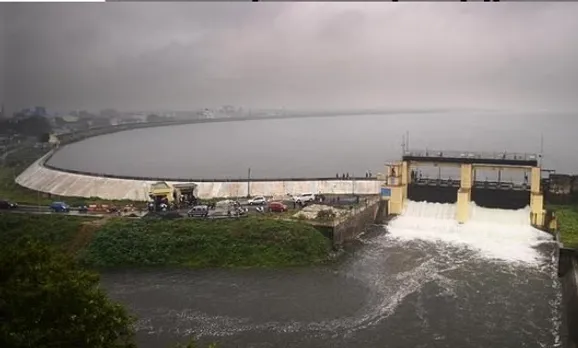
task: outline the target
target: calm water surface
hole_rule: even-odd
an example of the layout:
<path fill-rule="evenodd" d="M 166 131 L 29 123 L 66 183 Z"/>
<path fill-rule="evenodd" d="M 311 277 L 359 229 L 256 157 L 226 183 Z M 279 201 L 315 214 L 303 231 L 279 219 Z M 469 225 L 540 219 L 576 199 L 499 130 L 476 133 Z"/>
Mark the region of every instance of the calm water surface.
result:
<path fill-rule="evenodd" d="M 347 173 L 363 176 L 368 169 L 375 173 L 382 172 L 384 163 L 400 159 L 402 134 L 409 129 L 411 148 L 424 149 L 525 152 L 540 152 L 540 135 L 544 136 L 544 166 L 565 173 L 578 173 L 578 164 L 574 150 L 578 145 L 574 132 L 578 127 L 578 119 L 571 115 L 542 113 L 524 114 L 486 113 L 438 113 L 354 116 L 296 119 L 245 121 L 197 124 L 135 130 L 96 137 L 64 147 L 49 162 L 56 167 L 92 172 L 132 176 L 203 179 L 245 179 L 251 167 L 252 178 L 331 177 L 338 173 Z"/>

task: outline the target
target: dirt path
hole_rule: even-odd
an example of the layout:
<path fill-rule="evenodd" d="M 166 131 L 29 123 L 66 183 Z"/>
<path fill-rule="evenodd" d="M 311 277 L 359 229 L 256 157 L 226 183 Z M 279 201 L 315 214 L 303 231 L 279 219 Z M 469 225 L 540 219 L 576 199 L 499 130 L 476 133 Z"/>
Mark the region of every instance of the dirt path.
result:
<path fill-rule="evenodd" d="M 77 233 L 73 239 L 69 243 L 65 249 L 72 254 L 76 254 L 90 243 L 93 237 L 95 232 L 107 222 L 111 217 L 106 217 L 97 220 L 89 221 L 85 222 L 81 224 L 79 229 Z"/>

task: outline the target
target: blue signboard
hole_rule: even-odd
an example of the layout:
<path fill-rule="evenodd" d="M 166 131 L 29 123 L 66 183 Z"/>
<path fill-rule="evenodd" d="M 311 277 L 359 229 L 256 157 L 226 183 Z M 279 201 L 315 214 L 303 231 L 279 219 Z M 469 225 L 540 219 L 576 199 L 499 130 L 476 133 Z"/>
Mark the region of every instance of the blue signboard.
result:
<path fill-rule="evenodd" d="M 389 198 L 391 195 L 391 190 L 390 188 L 386 188 L 382 187 L 381 190 L 381 196 L 384 198 Z"/>

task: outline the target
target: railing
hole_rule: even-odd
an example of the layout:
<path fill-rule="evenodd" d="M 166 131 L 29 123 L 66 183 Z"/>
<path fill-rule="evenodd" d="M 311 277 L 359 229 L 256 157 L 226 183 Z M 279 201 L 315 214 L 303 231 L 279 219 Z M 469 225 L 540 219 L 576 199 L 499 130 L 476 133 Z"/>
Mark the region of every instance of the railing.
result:
<path fill-rule="evenodd" d="M 538 160 L 541 155 L 530 153 L 521 153 L 499 152 L 482 152 L 460 151 L 451 151 L 429 150 L 410 150 L 404 151 L 403 156 L 432 158 L 459 158 L 474 159 L 497 160 L 507 160 L 530 161 Z"/>
<path fill-rule="evenodd" d="M 210 179 L 204 178 L 180 178 L 160 177 L 138 176 L 118 175 L 103 173 L 94 173 L 56 167 L 47 163 L 54 153 L 49 153 L 42 161 L 40 165 L 52 170 L 73 174 L 105 178 L 130 180 L 145 181 L 153 181 L 157 182 L 161 181 L 178 182 L 240 182 L 244 183 L 251 182 L 265 182 L 288 181 L 302 182 L 305 181 L 378 181 L 378 177 L 351 177 L 344 179 L 340 177 L 338 178 L 334 176 L 330 177 L 298 177 L 262 178 L 258 177 L 244 178 L 214 178 Z"/>
<path fill-rule="evenodd" d="M 528 184 L 511 182 L 509 181 L 475 181 L 471 184 L 473 188 L 486 188 L 490 189 L 511 190 L 530 190 L 530 185 Z M 409 183 L 410 185 L 425 186 L 460 187 L 462 181 L 454 179 L 418 179 Z"/>

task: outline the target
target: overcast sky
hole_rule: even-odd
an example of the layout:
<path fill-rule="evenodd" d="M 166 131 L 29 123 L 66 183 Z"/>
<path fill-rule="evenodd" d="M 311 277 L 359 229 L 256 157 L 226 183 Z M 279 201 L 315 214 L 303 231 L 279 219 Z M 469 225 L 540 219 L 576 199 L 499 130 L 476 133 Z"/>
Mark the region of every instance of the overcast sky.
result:
<path fill-rule="evenodd" d="M 249 107 L 319 108 L 324 109 L 390 107 L 429 108 L 433 107 L 574 110 L 578 105 L 578 3 L 268 3 L 0 4 L 0 42 L 4 100 L 11 108 L 38 105 L 60 110 L 71 108 L 95 110 L 107 107 L 122 109 L 189 109 L 227 104 Z"/>

